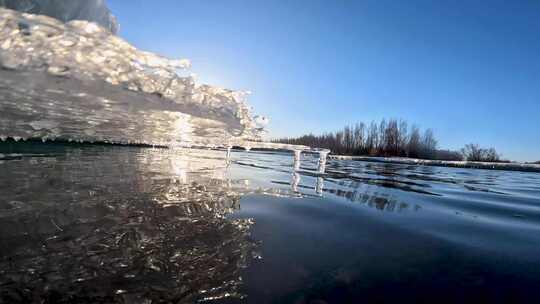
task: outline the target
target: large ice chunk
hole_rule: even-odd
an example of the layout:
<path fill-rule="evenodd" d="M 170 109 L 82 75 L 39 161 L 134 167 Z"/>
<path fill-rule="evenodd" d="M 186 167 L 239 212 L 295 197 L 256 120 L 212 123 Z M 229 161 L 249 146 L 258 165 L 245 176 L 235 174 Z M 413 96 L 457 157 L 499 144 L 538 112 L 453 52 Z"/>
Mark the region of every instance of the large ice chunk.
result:
<path fill-rule="evenodd" d="M 118 29 L 118 24 L 116 19 L 108 9 L 104 0 L 0 0 L 0 6 L 27 13 L 44 15 L 52 17 L 64 22 L 75 20 L 84 20 L 94 22 L 109 30 L 113 33 L 117 33 Z"/>
<path fill-rule="evenodd" d="M 140 51 L 125 41 L 94 23 L 78 20 L 63 23 L 47 16 L 27 14 L 0 8 L 0 135 L 9 137 L 54 139 L 174 145 L 196 145 L 201 144 L 236 145 L 245 140 L 258 140 L 263 130 L 251 115 L 246 99 L 247 93 L 205 85 L 197 85 L 192 77 L 179 75 L 178 70 L 190 68 L 189 59 L 172 60 L 148 52 Z"/>

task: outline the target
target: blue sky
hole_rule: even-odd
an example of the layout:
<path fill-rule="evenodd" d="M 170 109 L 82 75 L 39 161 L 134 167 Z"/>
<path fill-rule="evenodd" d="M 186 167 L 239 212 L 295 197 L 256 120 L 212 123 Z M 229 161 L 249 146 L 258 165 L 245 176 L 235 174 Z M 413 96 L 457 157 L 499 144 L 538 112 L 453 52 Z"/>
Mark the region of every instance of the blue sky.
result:
<path fill-rule="evenodd" d="M 201 82 L 253 92 L 250 101 L 256 112 L 270 117 L 270 135 L 276 137 L 333 131 L 349 123 L 401 117 L 424 128 L 433 128 L 442 148 L 458 149 L 470 142 L 497 148 L 505 157 L 517 160 L 540 160 L 540 1 L 500 1 L 496 0 L 444 1 L 420 0 L 416 1 L 384 0 L 363 1 L 317 0 L 296 1 L 246 0 L 185 0 L 108 0 L 109 6 L 120 22 L 120 35 L 137 47 L 170 57 L 190 59 Z"/>

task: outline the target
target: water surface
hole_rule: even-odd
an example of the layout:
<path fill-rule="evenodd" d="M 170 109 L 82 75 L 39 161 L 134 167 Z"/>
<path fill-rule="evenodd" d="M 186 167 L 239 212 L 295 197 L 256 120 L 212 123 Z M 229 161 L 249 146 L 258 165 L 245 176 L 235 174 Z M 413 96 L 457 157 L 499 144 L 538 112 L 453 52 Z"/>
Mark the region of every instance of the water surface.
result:
<path fill-rule="evenodd" d="M 0 143 L 0 302 L 13 303 L 43 302 L 48 303 L 95 302 L 110 303 L 206 302 L 241 303 L 425 303 L 442 302 L 537 303 L 540 299 L 537 291 L 540 281 L 540 174 L 329 160 L 325 175 L 317 174 L 316 156 L 304 155 L 299 171 L 293 173 L 293 155 L 286 153 L 234 151 L 228 161 L 224 151 L 155 149 L 134 147 L 17 142 Z"/>

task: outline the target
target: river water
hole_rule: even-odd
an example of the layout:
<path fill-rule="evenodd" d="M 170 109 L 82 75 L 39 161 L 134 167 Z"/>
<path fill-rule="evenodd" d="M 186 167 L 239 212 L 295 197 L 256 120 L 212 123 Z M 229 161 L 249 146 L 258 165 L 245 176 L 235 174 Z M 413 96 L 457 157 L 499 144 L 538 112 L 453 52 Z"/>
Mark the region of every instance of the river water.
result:
<path fill-rule="evenodd" d="M 538 303 L 540 280 L 540 174 L 328 160 L 325 174 L 317 173 L 317 155 L 303 154 L 299 170 L 294 172 L 293 153 L 233 151 L 227 160 L 225 151 L 186 149 L 160 149 L 120 146 L 7 141 L 0 144 L 0 303 L 157 303 L 161 302 L 262 303 L 445 303 Z"/>

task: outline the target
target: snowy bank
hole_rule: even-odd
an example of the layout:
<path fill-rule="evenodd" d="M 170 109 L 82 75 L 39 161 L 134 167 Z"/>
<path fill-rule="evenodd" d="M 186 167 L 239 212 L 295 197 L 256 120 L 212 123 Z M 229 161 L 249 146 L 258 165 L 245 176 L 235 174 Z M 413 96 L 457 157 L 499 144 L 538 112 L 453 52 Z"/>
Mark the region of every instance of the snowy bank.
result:
<path fill-rule="evenodd" d="M 364 161 L 371 162 L 390 163 L 412 165 L 439 166 L 445 167 L 468 168 L 478 169 L 501 170 L 533 172 L 540 172 L 540 164 L 536 164 L 518 163 L 514 162 L 506 163 L 479 162 L 463 161 L 454 161 L 432 160 L 417 159 L 396 157 L 380 157 L 358 156 L 329 155 L 329 159 Z"/>

